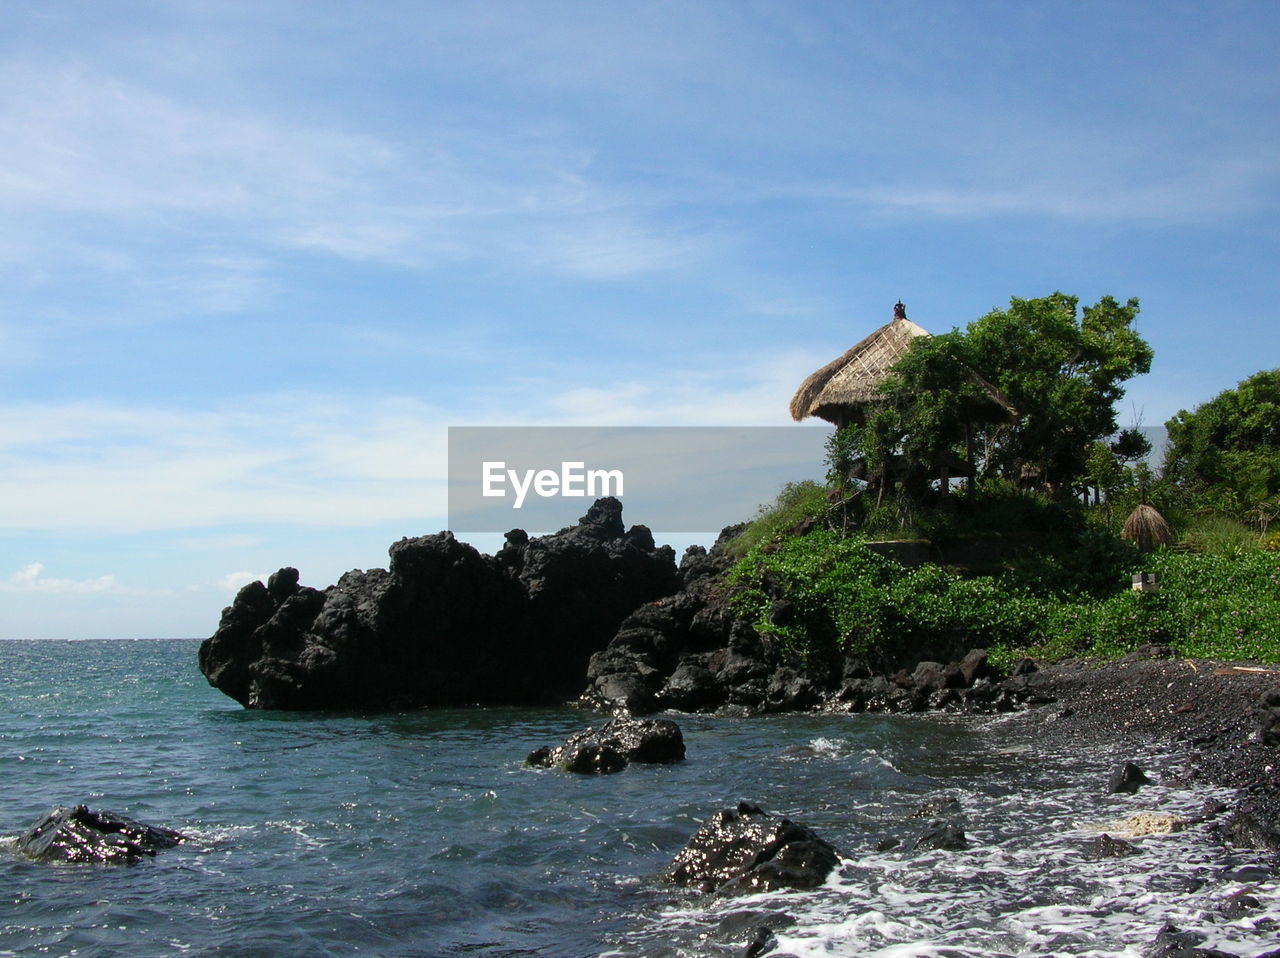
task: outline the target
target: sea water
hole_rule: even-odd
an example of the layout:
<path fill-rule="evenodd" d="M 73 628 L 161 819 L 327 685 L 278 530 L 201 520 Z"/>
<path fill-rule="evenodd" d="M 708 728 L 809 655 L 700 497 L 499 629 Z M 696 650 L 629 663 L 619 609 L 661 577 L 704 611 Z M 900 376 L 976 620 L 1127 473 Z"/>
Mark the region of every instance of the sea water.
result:
<path fill-rule="evenodd" d="M 1192 816 L 1214 792 L 1152 785 L 1129 797 L 1105 794 L 1106 775 L 1117 761 L 1136 757 L 1153 778 L 1172 777 L 1172 756 L 1046 752 L 1014 718 L 797 714 L 743 719 L 680 715 L 689 760 L 672 766 L 633 766 L 614 776 L 584 777 L 523 765 L 528 750 L 557 742 L 601 717 L 569 708 L 417 710 L 382 714 L 249 712 L 209 687 L 196 669 L 196 642 L 184 641 L 0 642 L 0 955 L 439 956 L 732 956 L 762 921 L 776 926 L 768 955 L 927 956 L 1074 955 L 1141 956 L 1165 921 L 1203 934 L 1203 946 L 1251 956 L 1278 944 L 1280 912 L 1274 855 L 1223 848 L 1202 828 L 1138 839 L 1139 855 L 1089 862 L 1082 849 L 1099 831 L 1140 810 Z M 724 898 L 672 887 L 659 874 L 703 819 L 742 799 L 809 825 L 846 856 L 827 883 L 816 891 Z M 78 802 L 183 831 L 191 841 L 133 866 L 38 865 L 16 855 L 13 839 L 51 806 Z M 921 802 L 956 798 L 970 847 L 956 851 L 910 851 Z M 1262 905 L 1231 918 L 1221 906 L 1244 891 Z M 906 839 L 894 849 L 874 850 L 885 837 Z"/>

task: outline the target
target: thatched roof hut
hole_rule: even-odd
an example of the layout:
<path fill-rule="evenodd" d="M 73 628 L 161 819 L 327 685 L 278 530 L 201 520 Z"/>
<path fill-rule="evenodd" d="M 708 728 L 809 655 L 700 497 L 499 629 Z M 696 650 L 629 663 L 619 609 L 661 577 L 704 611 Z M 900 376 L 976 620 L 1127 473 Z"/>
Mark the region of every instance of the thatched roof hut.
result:
<path fill-rule="evenodd" d="M 824 419 L 839 427 L 859 418 L 864 405 L 879 398 L 878 391 L 893 367 L 905 354 L 914 338 L 930 335 L 927 331 L 907 318 L 903 302 L 895 305 L 893 321 L 877 329 L 842 355 L 813 373 L 801 384 L 790 403 L 791 417 L 797 421 L 813 416 Z"/>

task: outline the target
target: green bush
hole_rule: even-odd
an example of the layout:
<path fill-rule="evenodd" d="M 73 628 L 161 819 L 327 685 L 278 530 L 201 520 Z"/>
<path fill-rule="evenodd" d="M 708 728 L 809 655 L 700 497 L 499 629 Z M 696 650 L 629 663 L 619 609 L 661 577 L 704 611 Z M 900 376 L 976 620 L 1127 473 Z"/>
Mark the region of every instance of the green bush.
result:
<path fill-rule="evenodd" d="M 1258 534 L 1241 522 L 1219 513 L 1190 516 L 1179 537 L 1179 543 L 1195 551 L 1211 555 L 1235 555 L 1259 549 L 1261 544 Z"/>
<path fill-rule="evenodd" d="M 735 611 L 800 657 L 834 651 L 889 658 L 936 642 L 959 637 L 969 645 L 987 647 L 994 661 L 1005 666 L 1024 655 L 1053 660 L 1074 656 L 1116 658 L 1148 642 L 1167 643 L 1181 656 L 1280 661 L 1280 556 L 1258 550 L 1232 555 L 1179 554 L 1164 550 L 1146 556 L 1093 530 L 1084 530 L 1073 551 L 1030 558 L 1002 575 L 967 579 L 934 564 L 911 569 L 870 551 L 863 540 L 817 529 L 808 535 L 749 550 L 731 571 Z M 1138 569 L 1158 573 L 1159 592 L 1145 595 L 1130 590 L 1130 575 Z M 779 625 L 771 621 L 775 598 L 788 599 L 795 611 Z"/>
<path fill-rule="evenodd" d="M 761 506 L 755 518 L 748 524 L 746 529 L 727 545 L 728 554 L 735 557 L 743 555 L 751 549 L 784 536 L 806 519 L 825 517 L 829 510 L 830 488 L 812 481 L 788 482 L 779 492 L 773 503 Z"/>

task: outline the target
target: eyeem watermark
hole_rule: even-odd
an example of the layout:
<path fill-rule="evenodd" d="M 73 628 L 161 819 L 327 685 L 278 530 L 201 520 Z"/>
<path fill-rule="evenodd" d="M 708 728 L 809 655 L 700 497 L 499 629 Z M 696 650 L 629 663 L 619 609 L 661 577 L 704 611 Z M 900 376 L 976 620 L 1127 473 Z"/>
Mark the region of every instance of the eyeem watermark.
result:
<path fill-rule="evenodd" d="M 503 533 L 517 526 L 531 533 L 552 532 L 574 524 L 594 499 L 612 495 L 623 502 L 625 524 L 644 524 L 656 533 L 714 535 L 724 527 L 752 518 L 763 505 L 772 503 L 785 483 L 822 478 L 826 472 L 824 443 L 831 429 L 798 425 L 775 427 L 449 427 L 448 524 L 455 533 Z"/>
<path fill-rule="evenodd" d="M 584 461 L 561 462 L 559 470 L 545 469 L 527 469 L 522 472 L 506 468 L 506 461 L 485 461 L 482 465 L 482 495 L 486 497 L 504 497 L 508 494 L 505 486 L 508 481 L 515 494 L 513 508 L 521 509 L 530 490 L 540 497 L 596 498 L 608 496 L 621 497 L 625 495 L 625 478 L 621 469 L 587 469 Z"/>

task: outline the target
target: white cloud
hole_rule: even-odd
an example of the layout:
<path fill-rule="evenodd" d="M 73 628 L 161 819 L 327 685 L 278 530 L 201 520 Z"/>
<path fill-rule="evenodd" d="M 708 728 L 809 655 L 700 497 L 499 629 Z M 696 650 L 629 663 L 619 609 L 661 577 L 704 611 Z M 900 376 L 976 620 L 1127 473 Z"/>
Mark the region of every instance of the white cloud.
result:
<path fill-rule="evenodd" d="M 215 583 L 215 588 L 220 592 L 233 595 L 246 585 L 255 581 L 266 581 L 268 575 L 240 571 L 226 574 Z"/>
<path fill-rule="evenodd" d="M 42 563 L 32 562 L 13 574 L 6 580 L 0 582 L 0 591 L 31 593 L 64 594 L 91 594 L 123 591 L 112 575 L 105 575 L 90 579 L 76 580 L 61 578 L 51 578 L 44 576 L 44 567 Z"/>
<path fill-rule="evenodd" d="M 16 404 L 0 408 L 0 527 L 129 530 L 177 528 L 233 522 L 321 522 L 337 526 L 444 513 L 446 424 L 429 408 L 413 402 L 385 401 L 366 404 L 293 395 L 241 401 L 243 405 L 197 410 L 162 409 L 89 402 L 54 404 Z"/>
<path fill-rule="evenodd" d="M 1061 170 L 1058 175 L 1046 177 L 1042 171 L 1031 177 L 988 178 L 977 168 L 973 184 L 953 185 L 930 179 L 885 186 L 836 185 L 828 189 L 814 187 L 813 196 L 844 200 L 879 211 L 908 213 L 935 218 L 972 220 L 1008 216 L 1044 216 L 1080 221 L 1158 223 L 1204 222 L 1253 210 L 1268 184 L 1280 171 L 1280 165 L 1201 157 L 1198 165 L 1176 170 L 1129 170 L 1117 165 L 1083 163 L 1076 171 Z"/>
<path fill-rule="evenodd" d="M 105 70 L 28 59 L 0 62 L 0 137 L 7 145 L 0 169 L 0 210 L 24 228 L 4 241 L 2 259 L 41 267 L 68 256 L 105 271 L 162 273 L 154 282 L 212 287 L 211 298 L 194 289 L 191 301 L 213 309 L 237 307 L 263 283 L 263 263 L 284 251 L 317 252 L 340 258 L 426 268 L 471 259 L 498 260 L 606 279 L 684 264 L 702 240 L 667 234 L 634 199 L 589 179 L 590 155 L 570 144 L 552 144 L 544 134 L 505 130 L 499 134 L 425 129 L 393 138 L 261 112 L 186 102 Z M 210 255 L 185 251 L 193 238 L 232 251 Z M 181 236 L 181 251 L 170 251 L 170 236 Z"/>
<path fill-rule="evenodd" d="M 195 539 L 224 544 L 217 527 L 235 524 L 365 525 L 443 517 L 447 511 L 447 430 L 450 425 L 483 425 L 484 409 L 503 411 L 489 418 L 501 425 L 787 425 L 786 404 L 797 383 L 824 359 L 801 350 L 754 363 L 720 357 L 714 369 L 673 369 L 659 379 L 611 381 L 606 370 L 598 381 L 567 387 L 555 372 L 539 382 L 522 381 L 486 394 L 470 414 L 460 406 L 449 414 L 416 400 L 350 398 L 295 394 L 243 398 L 230 405 L 185 409 L 98 402 L 0 404 L 0 529 L 128 531 L 201 528 Z"/>

